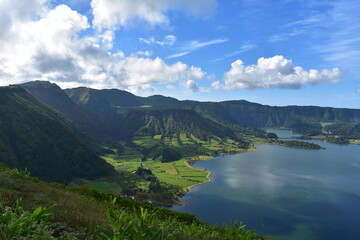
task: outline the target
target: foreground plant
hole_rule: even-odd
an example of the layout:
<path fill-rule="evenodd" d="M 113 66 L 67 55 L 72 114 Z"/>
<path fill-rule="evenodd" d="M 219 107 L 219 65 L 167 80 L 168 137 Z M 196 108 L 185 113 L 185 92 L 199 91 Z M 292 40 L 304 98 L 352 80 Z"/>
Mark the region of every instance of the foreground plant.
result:
<path fill-rule="evenodd" d="M 24 211 L 21 204 L 21 199 L 17 199 L 15 208 L 8 207 L 4 207 L 2 203 L 0 203 L 0 238 L 3 239 L 52 239 L 52 231 L 47 224 L 49 219 L 52 217 L 50 213 L 54 206 L 47 208 L 39 207 L 31 213 Z"/>
<path fill-rule="evenodd" d="M 116 197 L 113 201 L 113 206 L 108 209 L 107 216 L 110 223 L 111 231 L 99 227 L 102 239 L 113 240 L 141 240 L 161 240 L 190 239 L 204 239 L 208 240 L 213 239 L 242 239 L 246 240 L 255 239 L 268 239 L 259 235 L 258 235 L 252 231 L 246 230 L 244 225 L 242 223 L 234 222 L 233 226 L 229 227 L 225 225 L 221 227 L 213 225 L 195 223 L 189 224 L 185 224 L 177 219 L 176 217 L 169 217 L 165 219 L 160 219 L 159 216 L 141 207 L 129 212 L 119 209 L 115 209 Z"/>

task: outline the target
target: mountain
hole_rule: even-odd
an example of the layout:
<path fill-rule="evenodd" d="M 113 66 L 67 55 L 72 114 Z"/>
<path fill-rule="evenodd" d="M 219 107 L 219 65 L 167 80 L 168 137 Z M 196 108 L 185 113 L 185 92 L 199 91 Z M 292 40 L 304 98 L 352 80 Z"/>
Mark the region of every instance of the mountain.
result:
<path fill-rule="evenodd" d="M 102 113 L 100 114 L 80 106 L 70 99 L 68 95 L 57 85 L 46 81 L 35 81 L 17 85 L 22 87 L 44 104 L 45 104 L 62 114 L 71 121 L 68 124 L 77 135 L 81 141 L 93 150 L 99 153 L 104 150 L 98 145 L 108 145 L 115 141 L 113 138 L 114 129 L 108 126 L 114 126 L 113 121 L 117 122 L 116 116 Z"/>
<path fill-rule="evenodd" d="M 261 127 L 281 127 L 296 128 L 296 126 L 312 123 L 329 122 L 360 122 L 360 109 L 333 108 L 329 107 L 303 106 L 288 106 L 282 107 L 270 106 L 253 103 L 243 100 L 238 101 L 210 102 L 191 102 L 183 107 L 187 109 L 192 110 L 207 118 L 220 123 L 231 124 L 236 124 L 244 126 Z"/>
<path fill-rule="evenodd" d="M 255 127 L 295 127 L 300 124 L 326 122 L 355 122 L 360 121 L 360 109 L 333 108 L 329 107 L 305 106 L 292 106 L 280 107 L 264 105 L 249 102 L 244 100 L 216 102 L 180 101 L 174 98 L 157 95 L 146 97 L 139 97 L 125 91 L 113 89 L 107 90 L 97 90 L 86 88 L 77 88 L 73 89 L 67 89 L 63 91 L 77 104 L 98 112 L 110 111 L 115 112 L 120 112 L 127 108 L 146 109 L 184 109 L 194 111 L 206 118 L 221 124 L 230 125 L 237 125 Z"/>
<path fill-rule="evenodd" d="M 205 140 L 209 138 L 237 138 L 232 129 L 231 129 L 218 124 L 209 119 L 205 118 L 193 111 L 180 109 L 169 109 L 165 110 L 130 110 L 122 114 L 122 118 L 121 125 L 123 126 L 119 133 L 122 137 L 130 139 L 134 136 L 152 136 L 157 135 L 170 136 L 182 134 L 192 135 L 202 140 Z"/>
<path fill-rule="evenodd" d="M 97 90 L 82 87 L 78 88 L 64 90 L 68 97 L 79 106 L 83 108 L 100 114 L 112 124 L 105 124 L 111 126 L 111 136 L 116 139 L 123 140 L 130 140 L 133 136 L 148 135 L 160 135 L 169 136 L 182 133 L 187 134 L 191 133 L 200 139 L 211 137 L 223 138 L 224 137 L 235 138 L 234 134 L 229 128 L 219 125 L 211 120 L 207 119 L 192 111 L 180 109 L 182 102 L 174 98 L 157 95 L 146 97 L 139 97 L 125 91 L 114 89 Z M 54 106 L 57 110 L 62 111 L 61 109 Z M 35 88 L 39 88 L 38 84 Z M 103 125 L 100 122 L 99 126 Z"/>
<path fill-rule="evenodd" d="M 55 109 L 60 112 L 70 117 L 74 120 L 74 119 L 81 120 L 88 117 L 89 113 L 84 110 L 76 105 L 66 94 L 59 86 L 53 83 L 46 81 L 34 81 L 26 83 L 18 85 L 24 88 L 30 93 L 43 103 L 44 103 Z"/>
<path fill-rule="evenodd" d="M 128 92 L 120 90 L 115 89 L 111 89 L 99 90 L 82 87 L 78 88 L 70 89 L 63 90 L 71 99 L 75 103 L 87 109 L 91 110 L 95 112 L 104 112 L 112 110 L 123 107 L 135 107 L 143 105 L 142 98 L 136 96 Z"/>
<path fill-rule="evenodd" d="M 322 132 L 321 122 L 355 122 L 360 120 L 360 110 L 354 109 L 307 106 L 293 106 L 279 107 L 263 105 L 242 100 L 235 101 L 213 102 L 181 101 L 174 98 L 157 95 L 146 97 L 140 97 L 126 91 L 114 89 L 97 90 L 83 87 L 62 90 L 54 84 L 38 81 L 21 85 L 24 87 L 41 101 L 73 119 L 78 124 L 76 128 L 80 135 L 86 136 L 98 145 L 108 145 L 110 137 L 115 142 L 119 140 L 130 139 L 141 132 L 147 131 L 152 134 L 188 131 L 191 127 L 186 125 L 198 122 L 197 126 L 203 125 L 201 132 L 208 130 L 214 132 L 214 125 L 218 124 L 217 131 L 222 128 L 226 133 L 230 129 L 237 134 L 262 136 L 263 132 L 254 128 L 261 127 L 287 127 L 305 135 L 316 135 Z M 172 110 L 172 116 L 180 116 L 181 114 L 174 115 L 174 111 L 186 110 L 197 113 L 189 117 L 190 112 L 185 115 L 190 118 L 194 117 L 193 121 L 183 121 L 177 117 L 178 125 L 169 124 L 167 114 L 170 112 L 161 112 L 161 110 Z M 199 124 L 206 119 L 208 124 Z M 95 149 L 94 144 L 87 144 Z M 220 135 L 211 133 L 210 135 Z"/>
<path fill-rule="evenodd" d="M 140 97 L 136 96 L 131 93 L 122 90 L 114 89 L 110 89 L 98 90 L 82 87 L 78 88 L 70 89 L 65 89 L 64 91 L 71 99 L 75 103 L 87 109 L 91 110 L 95 112 L 113 112 L 125 108 L 154 108 L 158 109 L 169 108 L 173 108 L 178 107 L 181 103 L 180 101 L 174 98 L 157 95 L 152 96 L 148 97 Z"/>
<path fill-rule="evenodd" d="M 10 167 L 22 169 L 26 168 L 35 176 L 47 181 L 51 181 L 67 183 L 76 178 L 94 179 L 115 173 L 113 168 L 104 161 L 95 155 L 91 150 L 81 143 L 68 125 L 69 123 L 67 118 L 40 102 L 33 96 L 21 87 L 15 86 L 9 87 L 0 87 L 0 161 Z"/>

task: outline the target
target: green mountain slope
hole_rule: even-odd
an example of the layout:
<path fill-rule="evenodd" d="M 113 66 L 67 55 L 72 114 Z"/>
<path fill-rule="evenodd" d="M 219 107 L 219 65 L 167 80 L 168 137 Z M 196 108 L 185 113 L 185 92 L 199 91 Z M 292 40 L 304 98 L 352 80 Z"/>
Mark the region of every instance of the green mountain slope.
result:
<path fill-rule="evenodd" d="M 205 140 L 209 138 L 236 138 L 235 134 L 228 128 L 227 128 L 201 116 L 193 111 L 177 109 L 171 110 L 155 110 L 133 111 L 129 111 L 122 114 L 122 127 L 119 135 L 130 138 L 133 136 L 149 136 L 160 135 L 169 136 L 181 134 L 193 135 L 201 140 Z"/>
<path fill-rule="evenodd" d="M 360 109 L 349 109 L 325 107 L 303 106 L 296 106 L 276 107 L 258 104 L 242 100 L 238 101 L 227 101 L 218 103 L 192 102 L 184 107 L 193 110 L 200 114 L 216 121 L 228 123 L 238 124 L 246 126 L 263 127 L 285 127 L 290 125 L 295 120 L 299 120 L 307 122 L 353 122 L 360 121 Z"/>
<path fill-rule="evenodd" d="M 111 109 L 114 111 L 130 107 L 138 107 L 174 109 L 185 109 L 195 111 L 204 117 L 223 124 L 236 124 L 244 126 L 263 127 L 282 127 L 291 126 L 293 122 L 299 120 L 303 122 L 360 122 L 360 109 L 351 109 L 324 107 L 308 106 L 295 106 L 277 107 L 253 103 L 243 100 L 234 101 L 214 102 L 180 101 L 173 98 L 156 95 L 145 98 L 139 97 L 125 91 L 117 90 L 96 90 L 85 88 L 77 88 L 75 89 L 66 89 L 65 91 L 74 102 L 80 105 L 99 111 L 102 109 Z"/>
<path fill-rule="evenodd" d="M 11 167 L 22 168 L 28 168 L 33 175 L 47 181 L 53 181 L 66 183 L 75 178 L 82 178 L 93 179 L 114 173 L 113 168 L 97 156 L 89 149 L 81 143 L 75 135 L 67 125 L 67 119 L 63 116 L 44 105 L 22 88 L 13 86 L 14 87 L 0 87 L 0 161 Z"/>
<path fill-rule="evenodd" d="M 114 89 L 110 89 L 98 90 L 82 87 L 78 88 L 70 89 L 65 89 L 64 92 L 77 104 L 91 110 L 95 112 L 109 112 L 118 110 L 124 108 L 154 108 L 158 109 L 169 108 L 176 108 L 182 103 L 176 99 L 159 95 L 150 96 L 145 98 L 136 96 L 131 93 L 122 90 Z"/>
<path fill-rule="evenodd" d="M 323 129 L 320 123 L 325 122 L 335 123 L 340 122 L 355 122 L 360 120 L 360 109 L 345 109 L 324 107 L 302 106 L 275 107 L 253 103 L 244 100 L 219 102 L 180 101 L 176 99 L 159 95 L 147 97 L 139 97 L 125 91 L 115 89 L 97 90 L 83 87 L 79 88 L 62 90 L 54 84 L 37 81 L 21 85 L 43 102 L 70 117 L 77 123 L 75 129 L 79 136 L 87 143 L 92 142 L 89 146 L 96 150 L 99 148 L 95 145 L 108 145 L 120 140 L 131 140 L 134 136 L 143 135 L 167 135 L 192 132 L 196 132 L 196 137 L 204 139 L 210 135 L 220 137 L 235 135 L 249 135 L 264 137 L 264 132 L 254 128 L 259 127 L 287 127 L 305 135 L 316 135 L 321 134 Z M 182 118 L 181 109 L 189 110 Z M 172 110 L 171 117 L 167 116 Z M 162 112 L 154 110 L 167 110 Z M 180 111 L 177 115 L 175 111 Z"/>
<path fill-rule="evenodd" d="M 24 88 L 30 93 L 40 100 L 41 102 L 45 103 L 51 107 L 68 116 L 74 119 L 82 120 L 89 117 L 89 113 L 83 109 L 78 107 L 65 93 L 60 87 L 55 84 L 51 83 L 47 81 L 34 81 L 26 83 L 18 85 Z"/>
<path fill-rule="evenodd" d="M 104 112 L 100 113 L 95 112 L 78 105 L 70 99 L 66 93 L 57 85 L 46 81 L 34 81 L 18 85 L 28 90 L 27 91 L 38 99 L 38 100 L 64 115 L 71 120 L 69 125 L 79 138 L 85 144 L 97 153 L 103 152 L 103 149 L 99 146 L 106 145 L 111 145 L 116 139 L 114 127 L 115 127 L 118 120 L 115 113 L 108 113 Z"/>
<path fill-rule="evenodd" d="M 81 187 L 69 187 L 59 184 L 49 184 L 27 176 L 23 173 L 15 170 L 10 170 L 0 165 L 0 239 L 109 239 L 120 239 L 115 237 L 116 232 L 118 236 L 123 233 L 123 239 L 172 239 L 180 240 L 197 239 L 202 240 L 215 239 L 229 239 L 271 239 L 245 229 L 243 225 L 235 224 L 231 227 L 211 225 L 202 222 L 193 215 L 174 211 L 156 206 L 147 202 L 118 197 L 114 201 L 115 195 L 100 192 Z M 108 233 L 103 235 L 99 228 Z M 23 200 L 20 205 L 18 199 Z"/>
<path fill-rule="evenodd" d="M 99 90 L 82 87 L 78 88 L 64 90 L 67 95 L 77 104 L 93 111 L 98 112 L 104 112 L 113 110 L 118 108 L 125 107 L 135 107 L 143 105 L 142 98 L 136 96 L 128 92 L 120 90 L 115 89 L 111 89 Z"/>

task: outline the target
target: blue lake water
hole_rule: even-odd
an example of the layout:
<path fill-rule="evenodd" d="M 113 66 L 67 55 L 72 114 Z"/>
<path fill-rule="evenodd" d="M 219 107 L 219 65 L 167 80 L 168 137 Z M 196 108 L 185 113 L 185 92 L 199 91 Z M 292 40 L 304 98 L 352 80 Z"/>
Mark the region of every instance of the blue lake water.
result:
<path fill-rule="evenodd" d="M 327 150 L 313 150 L 289 148 L 275 145 L 258 145 L 256 151 L 232 155 L 220 156 L 209 160 L 195 162 L 194 167 L 210 170 L 212 174 L 212 182 L 195 187 L 181 199 L 185 206 L 174 206 L 172 209 L 197 215 L 200 219 L 212 224 L 231 223 L 235 220 L 243 221 L 248 229 L 280 239 L 360 239 L 360 145 L 340 145 L 317 141 L 310 141 L 325 147 Z M 275 133 L 284 138 L 291 136 L 289 131 L 282 129 Z"/>

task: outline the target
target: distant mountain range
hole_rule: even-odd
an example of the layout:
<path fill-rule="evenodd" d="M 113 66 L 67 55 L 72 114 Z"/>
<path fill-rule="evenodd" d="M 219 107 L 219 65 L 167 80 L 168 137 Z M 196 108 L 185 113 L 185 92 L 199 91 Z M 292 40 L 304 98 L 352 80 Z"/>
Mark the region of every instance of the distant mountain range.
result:
<path fill-rule="evenodd" d="M 97 90 L 83 87 L 63 90 L 55 84 L 43 81 L 35 81 L 19 85 L 0 88 L 0 161 L 11 167 L 27 168 L 36 176 L 48 181 L 68 182 L 76 178 L 85 178 L 90 179 L 113 174 L 115 170 L 96 155 L 107 149 L 103 146 L 110 146 L 120 141 L 130 142 L 135 136 L 168 136 L 191 135 L 201 140 L 206 141 L 213 139 L 231 139 L 242 142 L 246 136 L 266 137 L 266 133 L 256 127 L 288 127 L 308 135 L 314 134 L 319 130 L 320 122 L 345 123 L 356 123 L 360 121 L 360 109 L 352 109 L 306 106 L 273 107 L 249 102 L 243 100 L 237 101 L 213 102 L 181 101 L 173 98 L 158 95 L 147 97 L 139 97 L 125 91 L 115 89 Z"/>

